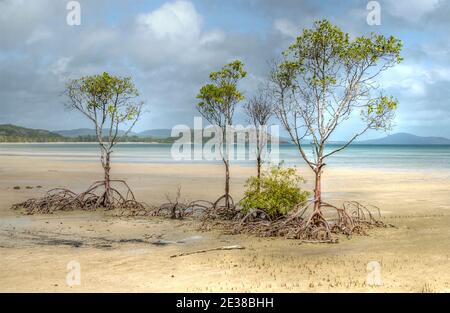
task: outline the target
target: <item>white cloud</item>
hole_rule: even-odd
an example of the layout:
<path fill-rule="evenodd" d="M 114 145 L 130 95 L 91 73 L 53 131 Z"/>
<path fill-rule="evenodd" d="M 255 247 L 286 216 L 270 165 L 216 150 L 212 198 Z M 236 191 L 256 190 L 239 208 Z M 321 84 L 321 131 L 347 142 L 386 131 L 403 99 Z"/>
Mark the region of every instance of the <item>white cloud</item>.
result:
<path fill-rule="evenodd" d="M 402 94 L 412 96 L 424 96 L 426 91 L 425 87 L 425 83 L 431 79 L 430 74 L 427 70 L 417 65 L 410 65 L 402 64 L 396 66 L 383 74 L 383 87 L 388 88 L 395 88 L 401 91 Z"/>
<path fill-rule="evenodd" d="M 444 81 L 450 82 L 450 68 L 440 67 L 424 66 L 417 64 L 402 64 L 396 66 L 383 74 L 383 87 L 388 88 L 395 88 L 402 94 L 406 96 L 416 97 L 417 96 L 423 96 L 427 95 L 427 86 L 435 84 Z"/>
<path fill-rule="evenodd" d="M 140 14 L 137 18 L 137 22 L 146 30 L 151 32 L 156 38 L 160 39 L 168 37 L 172 39 L 182 39 L 184 38 L 195 39 L 199 37 L 201 33 L 202 23 L 202 17 L 197 12 L 193 4 L 187 1 L 177 0 L 179 1 L 164 4 L 163 6 L 156 10 L 147 14 Z"/>
<path fill-rule="evenodd" d="M 190 64 L 207 63 L 214 60 L 221 52 L 217 49 L 217 45 L 221 44 L 226 38 L 225 33 L 219 30 L 213 30 L 205 31 L 203 25 L 203 18 L 192 3 L 184 0 L 176 0 L 178 1 L 166 3 L 152 12 L 138 15 L 136 19 L 137 26 L 133 33 L 132 45 L 134 49 L 131 53 L 137 56 L 143 63 L 150 64 L 160 64 L 166 61 L 170 61 L 170 64 Z"/>
<path fill-rule="evenodd" d="M 287 19 L 276 19 L 273 24 L 274 28 L 278 31 L 283 35 L 287 37 L 290 37 L 295 38 L 299 31 L 298 30 L 296 26 L 292 22 Z"/>
<path fill-rule="evenodd" d="M 387 12 L 393 16 L 401 18 L 406 20 L 410 22 L 416 22 L 422 18 L 425 15 L 437 9 L 444 0 L 385 0 L 381 5 L 382 13 L 385 12 L 384 5 L 385 3 L 387 8 Z"/>

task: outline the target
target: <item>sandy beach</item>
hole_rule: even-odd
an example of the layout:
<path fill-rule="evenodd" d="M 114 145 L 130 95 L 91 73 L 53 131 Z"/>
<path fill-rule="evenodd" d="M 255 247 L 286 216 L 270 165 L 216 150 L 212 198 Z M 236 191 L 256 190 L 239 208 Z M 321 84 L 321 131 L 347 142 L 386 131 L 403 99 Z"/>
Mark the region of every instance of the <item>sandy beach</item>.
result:
<path fill-rule="evenodd" d="M 434 170 L 417 172 L 402 170 L 391 171 L 371 169 L 327 168 L 323 180 L 324 198 L 331 202 L 349 199 L 377 205 L 382 208 L 383 220 L 397 227 L 371 230 L 368 236 L 341 237 L 339 244 L 300 244 L 296 241 L 279 238 L 260 238 L 244 235 L 226 235 L 219 231 L 200 232 L 196 220 L 175 221 L 158 218 L 118 218 L 107 212 L 74 212 L 28 216 L 10 209 L 12 204 L 44 194 L 46 190 L 56 187 L 69 187 L 76 191 L 83 191 L 92 182 L 102 177 L 102 170 L 97 163 L 49 159 L 36 157 L 0 156 L 0 291 L 87 292 L 93 291 L 206 292 L 274 292 L 354 291 L 359 292 L 450 292 L 450 262 L 450 172 Z M 182 198 L 187 200 L 202 199 L 213 200 L 223 192 L 223 168 L 217 165 L 183 164 L 129 164 L 113 164 L 113 177 L 127 180 L 139 200 L 154 204 L 165 202 L 181 186 Z M 255 172 L 253 167 L 232 166 L 232 193 L 237 200 L 242 196 L 245 180 Z M 372 261 L 380 262 L 382 283 L 379 287 L 366 285 L 367 264 Z M 70 261 L 80 262 L 81 270 L 81 284 L 73 287 L 66 284 L 67 266 Z M 175 254 L 230 245 L 242 245 L 244 250 L 216 251 L 171 258 Z M 305 188 L 311 189 L 311 175 L 307 169 L 298 168 L 307 180 Z M 166 245 L 154 245 L 159 240 L 163 240 Z"/>

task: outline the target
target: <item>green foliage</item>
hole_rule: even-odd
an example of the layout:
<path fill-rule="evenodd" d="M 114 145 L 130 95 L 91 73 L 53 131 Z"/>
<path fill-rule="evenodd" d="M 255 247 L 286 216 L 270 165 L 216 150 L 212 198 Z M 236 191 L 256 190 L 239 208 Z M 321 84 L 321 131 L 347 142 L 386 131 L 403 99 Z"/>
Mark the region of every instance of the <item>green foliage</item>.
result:
<path fill-rule="evenodd" d="M 138 99 L 139 93 L 130 77 L 118 77 L 105 72 L 98 75 L 86 76 L 69 81 L 66 86 L 66 95 L 69 101 L 68 104 L 69 108 L 77 110 L 94 123 L 96 131 L 97 139 L 104 151 L 110 151 L 115 144 L 129 133 L 139 118 L 143 107 L 143 102 Z M 128 128 L 123 134 L 119 134 L 119 127 L 125 124 L 128 124 Z"/>
<path fill-rule="evenodd" d="M 92 106 L 97 106 L 109 101 L 114 101 L 115 95 L 127 94 L 131 96 L 138 96 L 139 94 L 130 77 L 123 77 L 114 76 L 106 72 L 102 73 L 103 74 L 89 76 L 85 76 L 77 80 L 80 84 L 80 88 L 82 92 L 92 97 L 90 104 Z M 110 103 L 110 107 L 114 108 L 114 105 Z"/>
<path fill-rule="evenodd" d="M 338 121 L 346 119 L 355 108 L 361 108 L 363 120 L 372 129 L 389 128 L 394 112 L 397 107 L 397 101 L 392 98 L 376 94 L 378 88 L 375 79 L 381 72 L 399 63 L 403 60 L 401 56 L 402 42 L 392 36 L 387 37 L 382 35 L 373 33 L 368 36 L 362 36 L 351 38 L 338 27 L 325 20 L 315 21 L 313 28 L 304 30 L 292 45 L 283 53 L 284 61 L 279 65 L 274 78 L 281 88 L 289 88 L 297 93 L 303 98 L 297 101 L 305 103 L 305 116 L 322 116 L 327 117 L 327 112 L 334 112 L 331 117 Z M 320 130 L 323 134 L 329 129 L 333 128 L 334 120 L 328 124 L 319 122 L 329 128 Z M 322 110 L 326 113 L 316 113 L 315 110 Z"/>
<path fill-rule="evenodd" d="M 379 118 L 380 117 L 388 114 L 396 109 L 398 105 L 398 101 L 392 97 L 380 96 L 380 97 L 369 102 L 367 106 L 366 112 L 362 110 L 363 119 L 367 120 L 367 122 L 372 121 L 373 125 L 374 124 L 372 128 L 377 129 L 384 129 L 388 128 L 385 119 Z"/>
<path fill-rule="evenodd" d="M 237 60 L 225 65 L 221 70 L 210 74 L 211 83 L 202 86 L 197 97 L 201 101 L 197 104 L 197 108 L 202 115 L 210 122 L 222 126 L 231 123 L 235 105 L 244 99 L 243 94 L 238 90 L 237 85 L 240 80 L 246 77 L 246 73 L 242 61 Z"/>
<path fill-rule="evenodd" d="M 139 114 L 140 108 L 140 104 L 128 103 L 122 100 L 138 97 L 139 93 L 130 77 L 122 77 L 114 76 L 106 72 L 98 75 L 86 76 L 70 81 L 67 85 L 68 94 L 70 98 L 79 98 L 82 94 L 87 100 L 85 106 L 86 111 L 90 112 L 98 110 L 108 118 L 112 119 L 113 123 L 119 123 L 125 121 L 131 121 Z"/>
<path fill-rule="evenodd" d="M 352 65 L 356 62 L 363 62 L 359 65 L 370 65 L 383 58 L 391 58 L 394 62 L 399 63 L 403 60 L 400 54 L 402 47 L 402 42 L 393 36 L 387 37 L 373 33 L 369 36 L 360 36 L 351 40 L 349 34 L 344 32 L 338 27 L 325 20 L 321 20 L 314 23 L 314 28 L 310 29 L 305 29 L 301 35 L 297 38 L 295 43 L 289 47 L 289 49 L 283 53 L 286 57 L 292 55 L 300 71 L 310 70 L 306 67 L 308 59 L 320 59 L 330 66 L 332 61 L 331 57 L 341 59 L 345 65 Z"/>
<path fill-rule="evenodd" d="M 252 209 L 259 209 L 264 211 L 269 216 L 273 218 L 288 213 L 296 205 L 305 201 L 309 197 L 309 192 L 302 190 L 299 185 L 305 181 L 297 172 L 295 168 L 284 168 L 280 166 L 273 166 L 263 172 L 260 179 L 256 177 L 252 177 L 247 180 L 244 199 L 240 202 L 243 212 L 247 213 Z"/>

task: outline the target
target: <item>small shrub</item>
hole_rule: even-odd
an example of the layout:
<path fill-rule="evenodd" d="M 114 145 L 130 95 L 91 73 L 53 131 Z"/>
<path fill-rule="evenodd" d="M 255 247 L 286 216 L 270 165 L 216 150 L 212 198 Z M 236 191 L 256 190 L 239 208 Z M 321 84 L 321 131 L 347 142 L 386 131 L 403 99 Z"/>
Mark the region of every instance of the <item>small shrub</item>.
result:
<path fill-rule="evenodd" d="M 243 212 L 247 213 L 252 209 L 259 209 L 263 211 L 272 218 L 287 214 L 296 205 L 305 201 L 309 197 L 309 192 L 302 190 L 299 185 L 305 181 L 296 171 L 294 168 L 284 168 L 280 166 L 273 166 L 263 172 L 260 179 L 253 177 L 249 178 L 246 183 L 246 189 L 244 199 L 240 202 Z"/>

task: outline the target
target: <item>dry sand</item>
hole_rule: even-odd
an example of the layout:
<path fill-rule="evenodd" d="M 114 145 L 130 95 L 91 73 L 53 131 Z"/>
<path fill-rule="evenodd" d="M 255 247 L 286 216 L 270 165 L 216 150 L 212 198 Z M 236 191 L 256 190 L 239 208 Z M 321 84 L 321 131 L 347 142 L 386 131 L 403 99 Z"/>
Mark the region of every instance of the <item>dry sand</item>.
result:
<path fill-rule="evenodd" d="M 397 228 L 372 230 L 368 236 L 355 236 L 349 240 L 343 236 L 338 244 L 300 244 L 294 240 L 263 238 L 241 235 L 225 235 L 220 232 L 199 232 L 194 221 L 173 221 L 156 218 L 117 218 L 105 212 L 74 212 L 49 215 L 26 216 L 10 209 L 11 204 L 43 194 L 47 189 L 62 186 L 81 191 L 102 175 L 98 164 L 33 157 L 18 157 L 0 156 L 0 291 L 47 291 L 70 292 L 103 291 L 139 291 L 162 292 L 228 291 L 249 292 L 295 291 L 420 292 L 450 292 L 450 172 L 435 171 L 425 172 L 390 171 L 370 169 L 326 169 L 324 177 L 324 198 L 330 201 L 349 199 L 375 204 L 382 208 L 385 221 L 395 224 Z M 222 193 L 222 167 L 213 165 L 114 164 L 113 177 L 127 180 L 140 200 L 155 204 L 164 202 L 167 194 L 174 194 L 179 185 L 186 200 L 201 199 L 212 200 Z M 245 179 L 253 174 L 254 168 L 234 166 L 232 170 L 232 191 L 236 198 L 240 198 Z M 367 263 L 375 260 L 381 264 L 381 286 L 366 285 Z M 215 251 L 174 258 L 169 257 L 174 254 L 227 245 L 242 245 L 246 250 Z M 66 282 L 69 261 L 79 262 L 81 269 L 81 285 L 68 286 Z M 163 239 L 169 243 L 160 247 L 151 243 Z M 306 169 L 301 170 L 307 179 L 311 177 Z M 306 187 L 311 188 L 311 180 Z"/>

